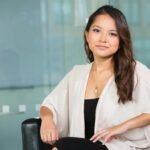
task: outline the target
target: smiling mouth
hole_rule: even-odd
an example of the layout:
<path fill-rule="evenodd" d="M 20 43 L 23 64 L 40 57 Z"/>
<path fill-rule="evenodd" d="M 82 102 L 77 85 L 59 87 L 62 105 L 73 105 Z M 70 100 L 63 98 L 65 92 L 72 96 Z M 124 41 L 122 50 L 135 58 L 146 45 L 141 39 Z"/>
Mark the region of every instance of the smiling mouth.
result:
<path fill-rule="evenodd" d="M 108 49 L 110 47 L 101 45 L 96 45 L 97 48 L 104 49 Z"/>

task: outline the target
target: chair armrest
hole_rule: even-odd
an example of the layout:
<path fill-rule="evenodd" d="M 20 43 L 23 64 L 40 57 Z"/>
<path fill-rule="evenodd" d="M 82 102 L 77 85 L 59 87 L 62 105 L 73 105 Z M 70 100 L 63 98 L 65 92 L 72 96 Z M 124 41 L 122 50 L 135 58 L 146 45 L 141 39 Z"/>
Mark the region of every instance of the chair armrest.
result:
<path fill-rule="evenodd" d="M 41 119 L 39 118 L 30 118 L 25 120 L 24 120 L 21 125 L 22 139 L 23 150 L 50 150 L 50 145 L 46 144 L 41 141 L 40 135 L 40 131 Z"/>

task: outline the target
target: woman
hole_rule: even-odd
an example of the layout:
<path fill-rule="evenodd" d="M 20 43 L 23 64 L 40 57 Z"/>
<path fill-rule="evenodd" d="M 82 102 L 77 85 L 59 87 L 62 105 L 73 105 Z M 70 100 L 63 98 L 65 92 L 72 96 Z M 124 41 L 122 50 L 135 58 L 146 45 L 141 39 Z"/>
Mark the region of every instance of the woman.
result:
<path fill-rule="evenodd" d="M 85 65 L 75 66 L 64 78 L 59 84 L 45 99 L 42 104 L 40 111 L 42 121 L 41 128 L 41 138 L 45 143 L 54 144 L 54 148 L 65 150 L 71 149 L 106 150 L 131 150 L 142 149 L 146 150 L 150 149 L 150 70 L 145 66 L 139 62 L 135 61 L 133 57 L 131 38 L 127 22 L 121 11 L 109 5 L 106 5 L 98 9 L 90 16 L 84 32 L 85 44 L 85 50 L 90 64 Z"/>

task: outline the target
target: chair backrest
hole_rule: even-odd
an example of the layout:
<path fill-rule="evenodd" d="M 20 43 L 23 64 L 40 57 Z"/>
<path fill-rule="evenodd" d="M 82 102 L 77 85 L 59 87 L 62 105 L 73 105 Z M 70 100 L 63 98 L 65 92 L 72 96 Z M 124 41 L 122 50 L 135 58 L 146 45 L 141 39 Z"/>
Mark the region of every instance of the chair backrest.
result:
<path fill-rule="evenodd" d="M 21 125 L 22 138 L 22 142 L 23 150 L 50 150 L 50 145 L 43 143 L 40 138 L 40 131 L 41 119 L 39 118 L 30 118 L 25 120 L 24 120 Z"/>

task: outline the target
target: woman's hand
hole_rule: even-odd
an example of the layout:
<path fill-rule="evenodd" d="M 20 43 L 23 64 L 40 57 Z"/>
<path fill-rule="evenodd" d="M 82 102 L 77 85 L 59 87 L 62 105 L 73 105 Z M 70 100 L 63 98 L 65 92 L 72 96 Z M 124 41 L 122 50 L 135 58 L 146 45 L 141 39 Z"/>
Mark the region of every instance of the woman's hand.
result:
<path fill-rule="evenodd" d="M 103 143 L 108 142 L 113 138 L 117 138 L 117 136 L 121 134 L 127 132 L 125 131 L 129 130 L 142 127 L 149 125 L 150 125 L 150 114 L 144 113 L 140 115 L 139 115 L 124 122 L 120 124 L 110 128 L 104 129 L 100 131 L 99 131 L 95 134 L 92 136 L 90 140 L 94 142 L 98 141 L 99 139 L 103 139 L 104 141 L 105 142 Z"/>
<path fill-rule="evenodd" d="M 114 138 L 117 138 L 117 136 L 127 131 L 128 129 L 127 125 L 125 124 L 121 124 L 110 128 L 104 129 L 100 131 L 99 131 L 92 136 L 90 140 L 94 142 L 96 142 L 101 139 L 103 139 L 104 143 L 108 142 Z"/>
<path fill-rule="evenodd" d="M 57 141 L 59 137 L 58 130 L 53 120 L 54 119 L 52 119 L 49 117 L 43 117 L 42 119 L 40 131 L 41 138 L 44 143 L 51 144 L 51 145 L 55 143 L 56 139 Z"/>

